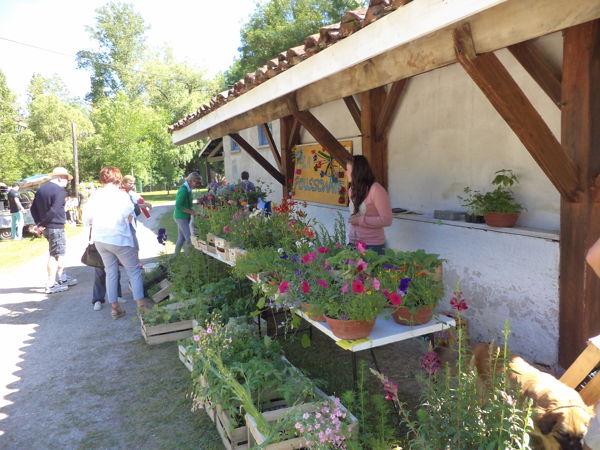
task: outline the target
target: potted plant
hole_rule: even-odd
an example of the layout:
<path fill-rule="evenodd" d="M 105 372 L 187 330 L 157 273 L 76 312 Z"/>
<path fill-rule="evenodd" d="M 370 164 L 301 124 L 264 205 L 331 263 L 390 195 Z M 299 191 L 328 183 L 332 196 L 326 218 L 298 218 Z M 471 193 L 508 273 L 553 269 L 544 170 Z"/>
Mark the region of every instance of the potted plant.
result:
<path fill-rule="evenodd" d="M 470 212 L 484 214 L 485 223 L 489 226 L 498 227 L 514 227 L 521 211 L 525 209 L 523 205 L 517 202 L 511 189 L 518 181 L 517 176 L 509 169 L 502 169 L 495 172 L 495 176 L 491 183 L 496 188 L 485 193 L 466 187 L 464 190 L 466 197 L 459 197 L 463 204 Z"/>
<path fill-rule="evenodd" d="M 328 260 L 336 270 L 339 278 L 337 285 L 338 292 L 326 299 L 324 306 L 326 320 L 334 335 L 341 339 L 356 339 L 367 337 L 370 333 L 377 317 L 382 311 L 387 301 L 381 289 L 381 284 L 373 272 L 376 267 L 372 261 L 377 257 L 376 253 L 366 249 L 365 245 L 359 241 L 356 249 L 349 249 L 343 250 Z"/>

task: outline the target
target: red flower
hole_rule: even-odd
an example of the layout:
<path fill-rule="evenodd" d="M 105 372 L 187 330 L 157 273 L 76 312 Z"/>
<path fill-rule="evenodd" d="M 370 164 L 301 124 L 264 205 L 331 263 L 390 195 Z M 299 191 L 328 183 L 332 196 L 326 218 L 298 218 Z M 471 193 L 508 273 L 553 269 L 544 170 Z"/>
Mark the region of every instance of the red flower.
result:
<path fill-rule="evenodd" d="M 286 292 L 289 288 L 289 283 L 286 281 L 284 281 L 280 283 L 279 288 L 279 292 L 282 294 Z"/>
<path fill-rule="evenodd" d="M 312 253 L 307 254 L 302 257 L 302 264 L 308 264 L 314 262 L 316 258 L 316 254 L 314 252 L 310 252 Z"/>
<path fill-rule="evenodd" d="M 224 232 L 229 232 L 230 230 L 229 226 L 225 226 L 223 229 Z"/>
<path fill-rule="evenodd" d="M 358 294 L 364 292 L 364 285 L 362 281 L 358 280 L 357 280 L 353 282 L 352 285 L 353 292 Z"/>
<path fill-rule="evenodd" d="M 323 280 L 319 279 L 318 281 L 317 279 L 317 282 L 321 287 L 326 288 L 329 286 L 328 283 L 327 283 Z"/>
<path fill-rule="evenodd" d="M 364 242 L 360 241 L 358 241 L 356 245 L 358 251 L 362 254 L 364 254 L 366 249 L 366 245 Z"/>
<path fill-rule="evenodd" d="M 389 300 L 392 305 L 397 306 L 401 305 L 402 301 L 402 296 L 396 293 L 390 293 L 388 297 Z"/>
<path fill-rule="evenodd" d="M 302 171 L 300 170 L 302 169 L 295 169 L 295 174 L 300 175 Z"/>
<path fill-rule="evenodd" d="M 330 252 L 330 250 L 328 248 L 324 247 L 319 247 L 318 250 L 319 253 L 329 254 Z"/>
<path fill-rule="evenodd" d="M 305 280 L 303 280 L 301 284 L 301 288 L 304 294 L 308 293 L 310 291 L 310 287 L 309 283 Z"/>

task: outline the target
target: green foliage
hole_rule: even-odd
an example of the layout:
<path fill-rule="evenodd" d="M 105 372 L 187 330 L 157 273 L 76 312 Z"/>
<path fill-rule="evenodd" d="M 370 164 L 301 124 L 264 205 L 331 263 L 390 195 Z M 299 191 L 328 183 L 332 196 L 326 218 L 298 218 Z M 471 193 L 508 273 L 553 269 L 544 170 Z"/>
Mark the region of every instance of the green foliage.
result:
<path fill-rule="evenodd" d="M 169 268 L 169 278 L 172 282 L 171 291 L 181 298 L 195 298 L 202 290 L 204 285 L 215 282 L 227 276 L 227 270 L 225 265 L 201 252 L 195 251 L 190 251 L 181 253 L 173 258 L 172 262 Z"/>
<path fill-rule="evenodd" d="M 77 62 L 79 68 L 89 69 L 91 73 L 91 91 L 87 98 L 95 104 L 105 98 L 113 96 L 120 92 L 124 92 L 133 98 L 142 93 L 142 87 L 135 71 L 139 66 L 145 47 L 145 38 L 144 33 L 147 28 L 142 17 L 134 11 L 132 5 L 119 3 L 109 3 L 96 10 L 96 27 L 85 27 L 89 34 L 99 44 L 100 50 L 96 51 L 82 50 L 77 53 Z"/>
<path fill-rule="evenodd" d="M 518 386 L 514 386 L 509 380 L 508 353 L 507 343 L 509 332 L 507 321 L 504 332 L 504 346 L 499 352 L 490 356 L 490 361 L 495 361 L 497 365 L 490 368 L 490 379 L 484 395 L 479 388 L 480 383 L 474 367 L 469 363 L 470 357 L 467 348 L 468 339 L 463 328 L 458 326 L 458 348 L 456 370 L 452 370 L 447 366 L 439 370 L 439 360 L 434 352 L 428 352 L 422 362 L 422 367 L 426 369 L 427 375 L 422 381 L 424 385 L 423 397 L 420 408 L 412 415 L 398 398 L 398 387 L 386 377 L 372 370 L 382 382 L 389 398 L 395 402 L 399 409 L 401 422 L 409 431 L 407 437 L 408 448 L 439 449 L 445 448 L 468 449 L 529 449 L 529 433 L 532 429 L 532 411 L 531 400 L 523 398 L 520 394 Z M 461 317 L 459 308 L 457 314 L 459 322 Z M 458 287 L 455 296 L 460 299 Z"/>
<path fill-rule="evenodd" d="M 226 85 L 231 86 L 249 72 L 253 72 L 279 53 L 302 43 L 308 36 L 317 32 L 322 26 L 338 22 L 346 11 L 356 9 L 365 5 L 366 1 L 356 0 L 270 0 L 263 2 L 258 2 L 255 10 L 249 20 L 242 28 L 240 35 L 241 45 L 239 49 L 240 54 L 225 75 Z"/>
<path fill-rule="evenodd" d="M 523 205 L 517 202 L 511 189 L 513 185 L 518 182 L 517 176 L 509 169 L 502 169 L 495 172 L 495 176 L 491 183 L 496 188 L 491 191 L 483 193 L 468 187 L 464 188 L 465 196 L 458 197 L 461 201 L 461 205 L 465 207 L 470 214 L 479 215 L 484 215 L 492 212 L 505 213 L 518 213 L 526 208 Z"/>

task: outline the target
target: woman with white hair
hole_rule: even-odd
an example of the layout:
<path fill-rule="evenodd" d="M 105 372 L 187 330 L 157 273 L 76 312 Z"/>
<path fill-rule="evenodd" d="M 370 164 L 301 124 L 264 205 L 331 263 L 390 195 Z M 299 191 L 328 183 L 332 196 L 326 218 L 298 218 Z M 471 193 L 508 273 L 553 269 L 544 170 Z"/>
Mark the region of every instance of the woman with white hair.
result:
<path fill-rule="evenodd" d="M 181 186 L 177 192 L 174 212 L 173 216 L 178 228 L 178 237 L 175 249 L 175 254 L 178 254 L 183 246 L 187 252 L 190 246 L 190 221 L 195 215 L 195 211 L 192 209 L 193 205 L 193 189 L 199 186 L 202 180 L 201 175 L 197 172 L 192 172 L 186 177 L 186 181 Z"/>

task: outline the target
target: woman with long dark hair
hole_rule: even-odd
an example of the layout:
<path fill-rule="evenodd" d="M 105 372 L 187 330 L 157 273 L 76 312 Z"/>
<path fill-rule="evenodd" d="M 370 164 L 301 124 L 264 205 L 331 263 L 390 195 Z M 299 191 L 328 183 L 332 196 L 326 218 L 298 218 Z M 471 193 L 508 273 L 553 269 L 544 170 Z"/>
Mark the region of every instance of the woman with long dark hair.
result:
<path fill-rule="evenodd" d="M 355 245 L 359 241 L 365 243 L 368 248 L 382 255 L 385 245 L 385 236 L 384 227 L 390 226 L 392 222 L 392 213 L 388 194 L 384 187 L 376 181 L 367 159 L 361 155 L 355 155 L 346 163 L 346 177 L 349 183 L 350 213 L 349 224 L 350 222 L 349 239 L 350 243 Z"/>

